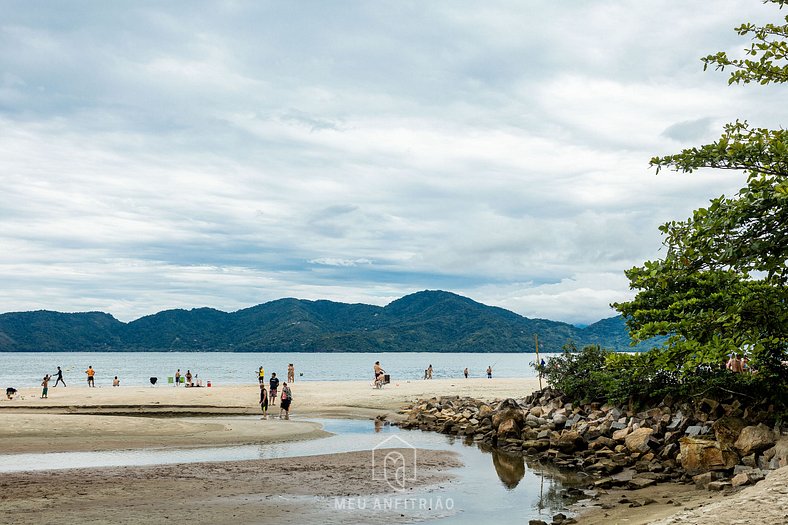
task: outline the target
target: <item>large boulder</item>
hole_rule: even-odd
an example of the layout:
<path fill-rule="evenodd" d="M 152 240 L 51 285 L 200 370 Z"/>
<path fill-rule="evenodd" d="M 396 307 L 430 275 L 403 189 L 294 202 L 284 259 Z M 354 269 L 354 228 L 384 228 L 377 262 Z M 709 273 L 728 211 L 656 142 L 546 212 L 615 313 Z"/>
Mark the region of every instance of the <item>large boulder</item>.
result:
<path fill-rule="evenodd" d="M 628 450 L 632 452 L 637 452 L 644 453 L 651 450 L 652 435 L 654 432 L 652 428 L 643 427 L 635 430 L 625 437 L 625 444 Z"/>
<path fill-rule="evenodd" d="M 689 475 L 695 475 L 710 471 L 721 470 L 726 470 L 734 467 L 738 463 L 739 458 L 735 451 L 728 445 L 721 445 L 720 442 L 690 437 L 684 437 L 679 440 L 680 446 L 681 465 Z"/>
<path fill-rule="evenodd" d="M 516 438 L 520 437 L 521 430 L 515 419 L 506 419 L 499 424 L 497 430 L 497 435 L 499 440 L 507 437 Z"/>
<path fill-rule="evenodd" d="M 494 429 L 498 429 L 502 422 L 509 420 L 513 420 L 516 424 L 518 428 L 522 428 L 525 423 L 525 412 L 514 399 L 507 399 L 502 402 L 492 416 L 492 425 Z"/>
<path fill-rule="evenodd" d="M 712 426 L 717 441 L 724 444 L 734 444 L 739 437 L 742 431 L 747 425 L 746 421 L 739 417 L 724 416 L 716 421 Z"/>
<path fill-rule="evenodd" d="M 776 441 L 775 433 L 762 423 L 756 426 L 750 426 L 743 428 L 740 434 L 734 445 L 737 450 L 743 455 L 760 452 L 770 448 L 775 445 Z"/>

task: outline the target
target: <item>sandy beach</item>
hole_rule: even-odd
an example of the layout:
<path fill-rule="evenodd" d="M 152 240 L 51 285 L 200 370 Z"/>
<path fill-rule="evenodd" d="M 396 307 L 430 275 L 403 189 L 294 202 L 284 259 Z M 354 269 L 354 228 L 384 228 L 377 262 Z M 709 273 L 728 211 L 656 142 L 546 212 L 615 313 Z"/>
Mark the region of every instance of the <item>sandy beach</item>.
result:
<path fill-rule="evenodd" d="M 536 379 L 402 381 L 376 391 L 368 382 L 300 382 L 293 385 L 293 421 L 247 417 L 260 414 L 257 384 L 206 388 L 156 387 L 50 388 L 49 399 L 39 399 L 39 388 L 22 388 L 17 399 L 0 401 L 0 438 L 5 453 L 84 451 L 261 444 L 318 438 L 327 434 L 315 423 L 298 419 L 312 417 L 360 418 L 395 417 L 398 410 L 421 398 L 446 395 L 468 396 L 486 400 L 523 397 L 539 387 Z M 391 489 L 369 478 L 369 451 L 283 459 L 136 467 L 109 468 L 4 474 L 0 482 L 0 515 L 11 517 L 14 523 L 62 521 L 86 523 L 165 523 L 190 517 L 196 522 L 222 522 L 229 518 L 248 524 L 276 519 L 278 523 L 399 523 L 438 518 L 437 514 L 331 511 L 335 495 L 370 497 L 390 493 Z M 596 503 L 605 506 L 582 511 L 577 522 L 585 525 L 669 523 L 713 523 L 720 525 L 743 523 L 723 502 L 742 500 L 741 504 L 753 506 L 747 517 L 759 516 L 763 523 L 785 523 L 784 472 L 737 494 L 712 493 L 684 485 L 665 484 L 636 491 L 611 490 Z M 418 452 L 425 474 L 412 489 L 440 495 L 442 484 L 451 483 L 453 469 L 460 461 L 449 452 Z M 774 501 L 759 509 L 757 500 Z"/>
<path fill-rule="evenodd" d="M 259 415 L 259 386 L 252 385 L 203 388 L 162 387 L 107 387 L 99 388 L 71 387 L 50 389 L 49 399 L 40 399 L 40 388 L 20 389 L 20 395 L 13 400 L 1 399 L 0 410 L 4 423 L 0 428 L 0 438 L 5 453 L 104 450 L 172 446 L 183 447 L 259 443 L 312 438 L 324 435 L 317 425 L 303 421 L 253 420 L 226 417 L 233 415 Z M 292 388 L 294 401 L 290 412 L 295 417 L 334 417 L 355 418 L 394 417 L 400 408 L 418 398 L 445 395 L 471 396 L 490 400 L 524 396 L 538 387 L 538 381 L 533 379 L 469 380 L 439 380 L 393 383 L 382 389 L 373 389 L 368 382 L 296 382 Z M 277 415 L 280 408 L 271 406 L 268 414 Z"/>

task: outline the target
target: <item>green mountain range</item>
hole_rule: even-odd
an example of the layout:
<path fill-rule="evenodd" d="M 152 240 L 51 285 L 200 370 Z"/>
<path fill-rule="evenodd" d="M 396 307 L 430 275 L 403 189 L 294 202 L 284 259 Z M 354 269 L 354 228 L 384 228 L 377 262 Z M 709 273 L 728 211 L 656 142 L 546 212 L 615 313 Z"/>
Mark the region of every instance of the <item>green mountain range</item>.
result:
<path fill-rule="evenodd" d="M 423 291 L 403 297 L 383 307 L 318 300 L 280 299 L 230 313 L 208 308 L 167 310 L 126 323 L 119 321 L 109 314 L 99 312 L 63 313 L 48 311 L 21 312 L 0 314 L 0 352 L 119 351 L 210 351 L 263 352 L 534 352 L 534 334 L 538 334 L 541 352 L 556 352 L 571 341 L 578 347 L 593 343 L 609 349 L 633 351 L 624 321 L 621 317 L 606 319 L 583 328 L 560 322 L 527 318 L 501 308 L 484 305 L 462 296 L 442 291 Z M 651 344 L 642 343 L 633 350 L 642 350 L 658 345 L 658 341 Z"/>

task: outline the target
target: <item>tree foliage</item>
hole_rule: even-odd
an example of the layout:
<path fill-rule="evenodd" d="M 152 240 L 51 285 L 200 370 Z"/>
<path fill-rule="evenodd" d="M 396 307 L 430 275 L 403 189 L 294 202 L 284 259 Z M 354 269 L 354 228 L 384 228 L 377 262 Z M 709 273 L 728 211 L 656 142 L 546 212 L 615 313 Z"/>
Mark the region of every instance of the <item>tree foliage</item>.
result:
<path fill-rule="evenodd" d="M 784 389 L 786 372 L 782 365 L 788 346 L 788 166 L 788 131 L 753 127 L 747 121 L 737 121 L 725 126 L 722 137 L 711 144 L 685 149 L 678 154 L 650 159 L 653 167 L 687 173 L 702 169 L 735 170 L 745 175 L 746 185 L 733 196 L 713 199 L 707 207 L 698 209 L 686 220 L 669 222 L 660 227 L 666 252 L 662 259 L 645 263 L 626 272 L 631 288 L 638 291 L 633 301 L 613 304 L 627 319 L 633 338 L 638 339 L 659 335 L 672 336 L 658 357 L 663 367 L 688 377 L 707 364 L 718 367 L 731 352 L 747 353 L 761 380 Z M 745 50 L 745 58 L 730 58 L 724 51 L 703 58 L 704 68 L 731 69 L 729 84 L 754 82 L 764 84 L 788 82 L 788 16 L 785 25 L 769 24 L 758 26 L 747 23 L 735 29 L 740 35 L 752 37 L 752 45 Z M 766 0 L 782 8 L 788 0 Z"/>

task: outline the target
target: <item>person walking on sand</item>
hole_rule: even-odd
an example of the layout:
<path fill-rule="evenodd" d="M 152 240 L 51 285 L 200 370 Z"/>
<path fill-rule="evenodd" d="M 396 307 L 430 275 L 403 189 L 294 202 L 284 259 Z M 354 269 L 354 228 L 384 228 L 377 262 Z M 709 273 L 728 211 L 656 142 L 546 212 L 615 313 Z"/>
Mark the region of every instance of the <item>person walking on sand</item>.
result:
<path fill-rule="evenodd" d="M 292 384 L 295 380 L 295 374 L 293 362 L 288 365 L 287 381 Z"/>
<path fill-rule="evenodd" d="M 85 372 L 87 375 L 87 382 L 89 387 L 95 387 L 94 377 L 95 375 L 95 371 L 92 367 L 92 365 L 88 367 L 88 368 Z"/>
<path fill-rule="evenodd" d="M 469 377 L 469 369 L 466 367 L 463 372 L 466 379 Z"/>
<path fill-rule="evenodd" d="M 292 394 L 290 388 L 286 382 L 283 384 L 283 388 L 281 396 L 280 413 L 280 419 L 282 419 L 282 411 L 285 415 L 284 419 L 289 420 L 289 410 L 291 405 L 292 399 Z"/>
<path fill-rule="evenodd" d="M 276 377 L 276 373 L 272 373 L 269 381 L 270 391 L 271 404 L 275 406 L 276 404 L 277 393 L 280 380 Z"/>
<path fill-rule="evenodd" d="M 267 420 L 267 416 L 269 404 L 269 397 L 265 387 L 264 383 L 260 383 L 260 399 L 259 403 L 263 414 L 262 420 Z"/>
<path fill-rule="evenodd" d="M 63 378 L 63 373 L 61 369 L 58 365 L 57 369 L 57 373 L 56 382 L 54 386 L 53 384 L 53 388 L 57 386 L 59 384 L 58 383 L 62 382 L 64 387 L 66 387 L 66 384 Z"/>
<path fill-rule="evenodd" d="M 487 370 L 486 371 L 488 379 L 492 379 L 492 376 L 493 370 L 491 366 L 488 366 Z"/>
<path fill-rule="evenodd" d="M 176 387 L 179 386 L 181 374 L 179 369 L 178 368 L 175 374 L 175 385 Z"/>
<path fill-rule="evenodd" d="M 265 375 L 263 366 L 260 366 L 258 372 L 258 378 L 259 384 L 263 385 L 264 383 L 264 377 Z"/>
<path fill-rule="evenodd" d="M 47 374 L 43 377 L 43 378 L 41 386 L 42 386 L 42 392 L 41 399 L 47 399 L 48 397 L 48 384 L 52 377 Z"/>

